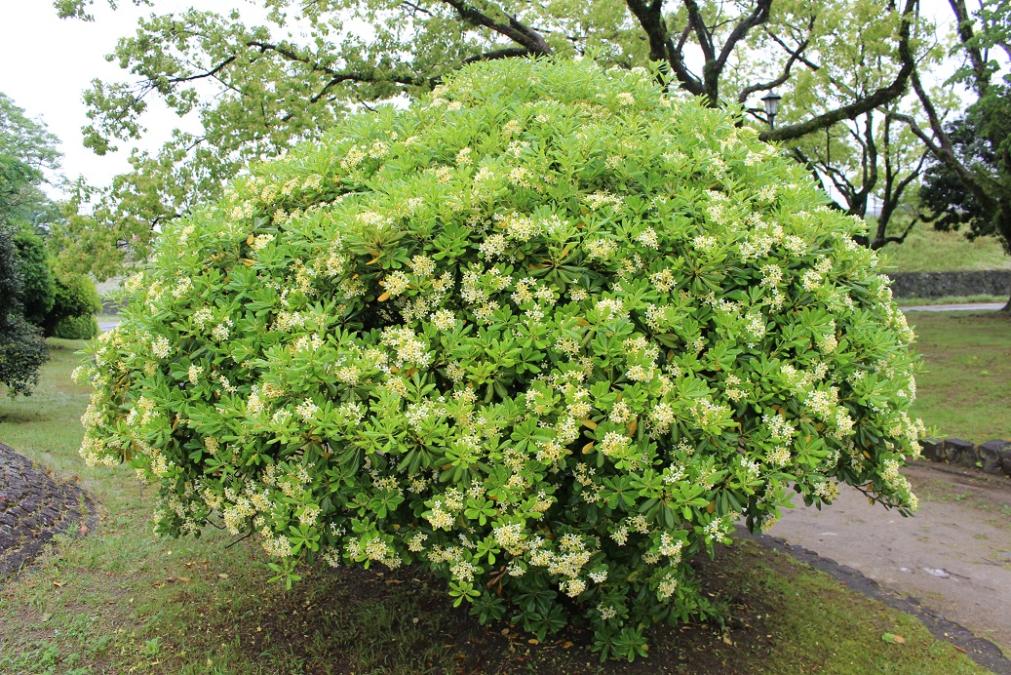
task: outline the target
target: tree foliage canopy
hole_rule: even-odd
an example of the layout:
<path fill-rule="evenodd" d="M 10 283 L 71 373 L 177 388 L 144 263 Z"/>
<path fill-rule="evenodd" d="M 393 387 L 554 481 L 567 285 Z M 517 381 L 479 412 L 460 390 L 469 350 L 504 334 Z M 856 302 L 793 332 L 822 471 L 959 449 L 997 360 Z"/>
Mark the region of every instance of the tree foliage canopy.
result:
<path fill-rule="evenodd" d="M 952 149 L 959 163 L 971 172 L 975 180 L 986 187 L 985 195 L 992 195 L 1003 204 L 995 207 L 994 200 L 981 197 L 979 191 L 967 190 L 960 172 L 950 164 L 936 159 L 928 168 L 920 195 L 924 208 L 930 211 L 935 225 L 941 229 L 959 229 L 965 226 L 970 237 L 998 235 L 1007 250 L 1011 254 L 1011 88 L 1007 85 L 993 85 L 987 88 L 987 93 L 968 109 L 963 117 L 945 125 Z"/>
<path fill-rule="evenodd" d="M 29 394 L 37 381 L 38 371 L 46 357 L 45 345 L 38 327 L 31 323 L 24 317 L 22 302 L 23 280 L 19 265 L 14 229 L 0 219 L 0 382 L 10 395 Z"/>
<path fill-rule="evenodd" d="M 37 224 L 44 222 L 55 212 L 55 207 L 43 191 L 44 171 L 57 167 L 59 155 L 56 149 L 56 140 L 41 123 L 31 119 L 8 97 L 0 92 L 0 381 L 11 395 L 29 393 L 37 378 L 37 372 L 47 355 L 39 328 L 31 322 L 40 322 L 53 301 L 53 284 L 44 243 L 34 230 Z"/>
<path fill-rule="evenodd" d="M 42 189 L 48 171 L 58 169 L 60 156 L 57 148 L 58 140 L 42 123 L 32 119 L 8 96 L 0 92 L 0 219 L 8 223 L 19 223 L 37 226 L 53 219 L 59 210 Z"/>
<path fill-rule="evenodd" d="M 247 11 L 189 10 L 174 14 L 154 14 L 141 21 L 136 34 L 121 40 L 112 55 L 129 74 L 125 82 L 96 81 L 86 95 L 92 121 L 86 129 L 86 143 L 100 153 L 144 135 L 143 113 L 154 96 L 181 116 L 196 116 L 200 132 L 177 131 L 159 151 L 132 153 L 132 171 L 117 178 L 108 192 L 90 196 L 97 204 L 92 215 L 72 221 L 74 235 L 65 242 L 88 247 L 91 254 L 130 247 L 141 253 L 162 224 L 192 209 L 196 203 L 219 195 L 221 187 L 247 161 L 280 155 L 300 139 L 315 138 L 350 111 L 427 91 L 460 65 L 475 61 L 553 53 L 561 56 L 590 55 L 604 64 L 630 68 L 660 61 L 664 67 L 659 78 L 669 87 L 703 97 L 712 106 L 745 106 L 759 120 L 763 115 L 754 100 L 775 87 L 785 91 L 782 125 L 763 134 L 767 138 L 794 139 L 877 108 L 902 94 L 912 64 L 899 58 L 903 44 L 915 53 L 919 45 L 917 0 L 904 0 L 897 6 L 877 0 L 751 0 L 747 2 L 647 0 L 531 3 L 460 0 L 259 0 Z M 89 0 L 57 0 L 61 15 L 89 19 Z M 101 273 L 115 268 L 116 258 L 100 260 Z"/>
<path fill-rule="evenodd" d="M 20 297 L 25 318 L 36 325 L 41 326 L 54 305 L 56 289 L 54 276 L 50 265 L 49 254 L 45 242 L 41 236 L 27 227 L 23 225 L 15 236 L 14 240 L 17 252 L 18 264 L 21 280 Z"/>
<path fill-rule="evenodd" d="M 908 116 L 903 118 L 930 151 L 933 161 L 928 169 L 923 193 L 924 205 L 939 228 L 950 229 L 966 225 L 970 236 L 993 234 L 1000 238 L 1006 250 L 1011 253 L 1011 122 L 1011 74 L 995 78 L 1002 66 L 997 54 L 1011 60 L 1011 3 L 981 3 L 975 11 L 970 11 L 964 0 L 949 0 L 957 23 L 958 42 L 952 52 L 962 58 L 962 66 L 948 82 L 968 87 L 977 98 L 959 119 L 946 123 L 943 108 L 938 107 L 936 95 L 925 87 L 919 73 L 914 69 L 909 80 L 927 119 L 922 125 Z M 1011 298 L 1004 309 L 1011 313 Z"/>

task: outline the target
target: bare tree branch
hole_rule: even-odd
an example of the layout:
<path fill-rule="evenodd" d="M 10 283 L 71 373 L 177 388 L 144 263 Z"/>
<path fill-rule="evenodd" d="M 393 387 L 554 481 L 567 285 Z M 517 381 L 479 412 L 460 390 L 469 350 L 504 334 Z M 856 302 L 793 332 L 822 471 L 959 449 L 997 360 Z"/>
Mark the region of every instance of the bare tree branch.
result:
<path fill-rule="evenodd" d="M 236 60 L 236 56 L 232 55 L 225 59 L 219 64 L 204 72 L 199 73 L 187 76 L 183 76 L 168 78 L 165 82 L 168 84 L 179 84 L 207 78 L 213 78 L 225 68 Z M 157 80 L 148 80 L 150 86 L 158 86 Z"/>
<path fill-rule="evenodd" d="M 738 102 L 742 104 L 746 102 L 749 96 L 754 93 L 760 91 L 770 90 L 783 84 L 789 79 L 792 69 L 795 63 L 802 58 L 803 51 L 807 48 L 810 40 L 810 35 L 800 43 L 797 48 L 792 50 L 787 47 L 784 42 L 780 41 L 779 42 L 790 56 L 784 66 L 782 73 L 777 77 L 769 81 L 750 85 L 742 89 L 738 95 Z M 815 18 L 812 14 L 809 23 L 809 30 L 813 29 Z"/>
<path fill-rule="evenodd" d="M 401 4 L 411 9 L 414 13 L 418 13 L 423 14 L 430 17 L 434 16 L 431 11 L 428 10 L 415 3 L 411 2 L 408 0 L 401 0 Z"/>
<path fill-rule="evenodd" d="M 362 72 L 349 71 L 335 74 L 317 93 L 310 97 L 309 102 L 315 103 L 322 99 L 333 87 L 346 82 L 365 83 L 388 83 L 417 86 L 430 84 L 428 80 L 406 76 L 399 76 L 395 75 L 383 76 Z"/>
<path fill-rule="evenodd" d="M 691 30 L 690 24 L 685 26 L 676 45 L 671 37 L 662 15 L 663 0 L 654 0 L 648 4 L 643 0 L 626 0 L 627 5 L 640 24 L 646 34 L 650 47 L 650 58 L 655 61 L 667 62 L 683 89 L 696 96 L 704 94 L 702 81 L 687 69 L 683 56 L 683 49 Z"/>
<path fill-rule="evenodd" d="M 463 63 L 467 64 L 482 61 L 506 58 L 528 56 L 534 53 L 525 47 L 506 47 L 504 48 L 492 50 L 484 53 L 473 55 L 464 59 Z"/>
<path fill-rule="evenodd" d="M 774 41 L 789 54 L 793 55 L 795 51 L 790 49 L 784 39 L 765 28 L 764 34 Z M 820 64 L 814 62 L 802 54 L 800 50 L 796 50 L 798 60 L 810 69 L 816 71 L 821 69 Z M 812 15 L 811 22 L 812 28 L 815 17 Z"/>
<path fill-rule="evenodd" d="M 985 59 L 981 51 L 974 41 L 975 36 L 972 26 L 972 19 L 963 0 L 949 0 L 949 4 L 955 16 L 958 35 L 967 56 L 970 62 L 974 77 L 974 84 L 978 94 L 983 95 L 989 83 L 989 73 Z"/>
<path fill-rule="evenodd" d="M 410 86 L 429 86 L 431 81 L 411 75 L 397 74 L 387 74 L 381 75 L 364 71 L 339 71 L 329 66 L 324 65 L 286 45 L 257 40 L 248 40 L 245 45 L 259 49 L 262 52 L 274 52 L 291 61 L 302 63 L 313 71 L 329 75 L 330 79 L 309 100 L 312 104 L 320 101 L 333 87 L 346 82 L 365 83 L 389 83 Z"/>
<path fill-rule="evenodd" d="M 699 8 L 695 0 L 683 0 L 683 3 L 687 10 L 689 24 L 695 33 L 704 56 L 707 66 L 716 59 L 716 54 L 712 39 L 712 34 L 706 25 Z"/>
<path fill-rule="evenodd" d="M 899 43 L 901 66 L 894 80 L 889 85 L 882 87 L 859 99 L 801 122 L 762 132 L 760 136 L 763 140 L 787 140 L 797 138 L 845 119 L 851 119 L 891 101 L 902 95 L 911 76 L 916 69 L 909 44 L 910 34 L 910 26 L 915 17 L 915 11 L 918 7 L 918 0 L 907 0 L 902 13 Z"/>
<path fill-rule="evenodd" d="M 717 59 L 715 69 L 721 73 L 729 57 L 738 43 L 754 28 L 768 21 L 772 0 L 757 0 L 755 7 L 751 13 L 736 25 L 724 44 Z"/>
<path fill-rule="evenodd" d="M 462 20 L 472 25 L 486 27 L 510 39 L 535 54 L 551 54 L 551 49 L 542 36 L 536 31 L 520 22 L 513 16 L 502 12 L 508 18 L 508 23 L 500 23 L 463 0 L 440 0 L 455 9 Z"/>
<path fill-rule="evenodd" d="M 869 243 L 870 249 L 877 250 L 889 243 L 903 243 L 907 237 L 917 223 L 922 221 L 918 215 L 914 215 L 903 231 L 901 235 L 885 235 L 882 231 L 887 225 L 879 225 L 879 231 L 874 240 Z M 861 241 L 864 245 L 868 245 L 865 238 L 860 237 L 865 241 Z"/>

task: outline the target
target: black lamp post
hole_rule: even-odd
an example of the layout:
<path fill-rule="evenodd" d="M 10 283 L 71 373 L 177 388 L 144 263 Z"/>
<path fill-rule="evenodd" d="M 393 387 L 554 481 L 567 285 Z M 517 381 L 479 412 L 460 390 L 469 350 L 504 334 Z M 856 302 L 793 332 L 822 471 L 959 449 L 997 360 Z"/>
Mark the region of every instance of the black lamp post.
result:
<path fill-rule="evenodd" d="M 773 91 L 770 91 L 766 96 L 762 97 L 770 128 L 770 129 L 774 129 L 775 118 L 778 112 L 780 102 L 782 97 Z"/>

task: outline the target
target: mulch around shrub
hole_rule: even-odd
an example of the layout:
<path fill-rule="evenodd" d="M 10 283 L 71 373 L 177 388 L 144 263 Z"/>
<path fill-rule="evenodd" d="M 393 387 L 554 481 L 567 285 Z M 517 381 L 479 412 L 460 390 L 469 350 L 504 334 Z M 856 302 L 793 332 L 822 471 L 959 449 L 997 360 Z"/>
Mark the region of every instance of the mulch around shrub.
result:
<path fill-rule="evenodd" d="M 58 479 L 6 445 L 0 444 L 0 579 L 16 573 L 35 558 L 55 535 L 61 533 L 84 534 L 93 526 L 94 506 L 89 496 L 74 483 Z"/>

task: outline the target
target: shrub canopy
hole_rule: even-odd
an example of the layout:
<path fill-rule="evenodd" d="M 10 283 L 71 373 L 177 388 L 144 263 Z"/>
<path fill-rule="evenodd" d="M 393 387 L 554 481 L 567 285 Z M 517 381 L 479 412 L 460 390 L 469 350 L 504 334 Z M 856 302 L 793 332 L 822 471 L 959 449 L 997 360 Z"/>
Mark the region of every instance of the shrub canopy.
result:
<path fill-rule="evenodd" d="M 509 60 L 469 66 L 406 111 L 387 108 L 349 118 L 318 145 L 307 145 L 236 180 L 224 202 L 208 206 L 163 234 L 151 265 L 127 284 L 134 294 L 119 328 L 99 339 L 86 374 L 95 384 L 82 453 L 88 461 L 132 461 L 160 490 L 155 528 L 167 534 L 194 533 L 218 517 L 232 533 L 256 532 L 279 579 L 293 581 L 298 560 L 387 565 L 420 564 L 447 578 L 450 596 L 470 602 L 482 620 L 509 615 L 542 637 L 579 612 L 591 623 L 602 653 L 630 657 L 642 651 L 644 625 L 708 612 L 688 561 L 729 538 L 739 518 L 754 528 L 772 522 L 795 489 L 810 503 L 830 502 L 843 481 L 906 513 L 916 502 L 898 468 L 918 451 L 918 424 L 906 415 L 915 393 L 907 344 L 913 338 L 871 253 L 852 241 L 864 224 L 831 210 L 804 171 L 726 113 L 664 96 L 646 71 L 604 71 L 589 62 Z"/>

